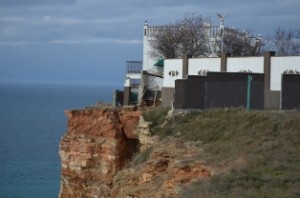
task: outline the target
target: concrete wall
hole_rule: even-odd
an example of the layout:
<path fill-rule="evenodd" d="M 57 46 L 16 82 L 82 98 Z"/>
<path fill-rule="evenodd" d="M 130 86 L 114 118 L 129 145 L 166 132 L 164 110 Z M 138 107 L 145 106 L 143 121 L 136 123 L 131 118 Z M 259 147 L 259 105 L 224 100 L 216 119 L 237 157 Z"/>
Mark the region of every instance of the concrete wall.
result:
<path fill-rule="evenodd" d="M 279 91 L 281 88 L 281 75 L 287 70 L 292 70 L 300 72 L 300 56 L 292 56 L 288 57 L 271 57 L 270 76 L 270 91 Z M 238 58 L 234 57 L 228 57 L 226 63 L 227 72 L 240 72 L 244 70 L 249 71 L 253 73 L 264 73 L 264 57 L 242 57 Z M 191 58 L 188 62 L 188 75 L 198 75 L 199 70 L 207 70 L 213 72 L 221 71 L 221 58 Z M 164 72 L 163 87 L 175 87 L 175 80 L 179 79 L 183 79 L 182 72 L 182 59 L 165 59 Z M 169 75 L 169 71 L 178 71 L 178 75 L 175 76 Z"/>
<path fill-rule="evenodd" d="M 153 65 L 156 63 L 154 58 L 153 58 L 150 56 L 151 50 L 150 42 L 151 38 L 148 31 L 148 24 L 145 23 L 144 27 L 143 42 L 143 70 L 146 71 L 152 69 Z"/>
<path fill-rule="evenodd" d="M 226 54 L 220 58 L 189 58 L 187 62 L 188 62 L 187 67 L 183 67 L 183 59 L 169 59 L 165 60 L 164 69 L 164 77 L 162 85 L 163 88 L 175 88 L 175 81 L 177 80 L 184 79 L 183 72 L 187 72 L 188 75 L 199 75 L 199 71 L 203 70 L 211 72 L 236 72 L 236 73 L 248 71 L 253 73 L 264 74 L 264 80 L 265 78 L 264 87 L 264 107 L 267 109 L 280 109 L 280 95 L 282 78 L 282 74 L 288 70 L 295 73 L 300 72 L 300 56 L 275 57 L 275 52 L 265 52 L 264 56 L 260 57 L 230 57 Z M 170 97 L 163 97 L 162 102 L 164 104 L 170 104 Z"/>
<path fill-rule="evenodd" d="M 151 55 L 152 49 L 150 41 L 154 38 L 150 34 L 151 28 L 148 28 L 148 24 L 146 23 L 144 24 L 143 43 L 143 65 L 142 69 L 143 71 L 147 71 L 150 73 L 154 74 L 158 74 L 163 73 L 162 68 L 153 65 L 161 58 L 153 58 Z M 153 77 L 149 76 L 149 78 L 146 78 L 150 81 L 147 83 L 149 87 L 148 88 L 152 90 L 157 90 L 155 89 L 161 90 L 162 85 L 163 83 L 162 79 L 157 77 Z"/>
<path fill-rule="evenodd" d="M 262 57 L 242 57 L 244 58 L 238 57 L 240 58 L 235 57 L 231 57 L 227 59 L 227 72 L 233 72 L 250 71 L 253 73 L 264 73 L 264 58 Z"/>
<path fill-rule="evenodd" d="M 266 90 L 264 94 L 264 109 L 266 109 L 279 110 L 280 108 L 280 91 L 272 91 Z"/>
<path fill-rule="evenodd" d="M 202 70 L 202 71 L 204 70 L 212 72 L 212 71 L 216 72 L 221 71 L 220 64 L 221 66 L 221 58 L 200 58 L 202 59 L 196 58 L 191 58 L 188 63 L 189 65 L 188 71 L 188 75 L 199 75 L 199 71 Z"/>
<path fill-rule="evenodd" d="M 163 86 L 162 91 L 162 99 L 161 97 L 162 101 L 162 106 L 172 106 L 174 100 L 175 88 L 164 88 Z"/>
<path fill-rule="evenodd" d="M 183 59 L 165 59 L 164 62 L 164 73 L 163 86 L 161 87 L 175 88 L 175 80 L 184 78 L 183 77 L 182 68 Z"/>
<path fill-rule="evenodd" d="M 300 72 L 300 56 L 291 56 L 289 57 L 271 57 L 271 73 L 270 71 L 271 76 L 270 83 L 270 90 L 277 91 L 281 90 L 281 84 L 282 74 L 287 70 L 296 70 Z"/>

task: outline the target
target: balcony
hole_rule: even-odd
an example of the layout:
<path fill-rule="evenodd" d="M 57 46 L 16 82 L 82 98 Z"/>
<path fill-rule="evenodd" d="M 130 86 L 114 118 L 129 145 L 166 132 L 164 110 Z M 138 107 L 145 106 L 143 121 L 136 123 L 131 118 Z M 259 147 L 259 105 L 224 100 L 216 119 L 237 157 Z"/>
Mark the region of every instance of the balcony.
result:
<path fill-rule="evenodd" d="M 142 70 L 143 64 L 143 62 L 141 61 L 126 61 L 126 74 L 140 74 Z"/>
<path fill-rule="evenodd" d="M 138 89 L 140 85 L 141 81 L 141 75 L 143 64 L 143 62 L 141 61 L 126 61 L 126 79 L 129 79 L 129 84 L 133 92 L 136 92 Z M 126 85 L 126 80 L 125 83 Z"/>

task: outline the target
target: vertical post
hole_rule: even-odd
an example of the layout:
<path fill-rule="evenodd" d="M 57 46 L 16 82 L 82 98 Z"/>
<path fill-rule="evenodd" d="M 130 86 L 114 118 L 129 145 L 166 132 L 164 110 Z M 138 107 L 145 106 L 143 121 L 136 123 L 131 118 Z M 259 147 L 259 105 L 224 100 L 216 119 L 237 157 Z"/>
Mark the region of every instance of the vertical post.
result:
<path fill-rule="evenodd" d="M 118 89 L 114 90 L 113 94 L 113 98 L 112 103 L 113 107 L 117 107 L 118 105 L 118 99 L 117 94 L 118 90 L 116 90 Z"/>
<path fill-rule="evenodd" d="M 227 72 L 227 60 L 228 56 L 232 55 L 229 53 L 222 53 L 221 56 L 221 69 L 220 67 L 222 73 L 223 72 Z"/>
<path fill-rule="evenodd" d="M 250 103 L 251 105 L 251 89 L 252 85 L 251 87 L 252 83 L 252 76 L 250 75 L 248 75 L 247 88 L 247 102 L 246 107 L 248 112 L 249 111 L 251 106 Z"/>
<path fill-rule="evenodd" d="M 123 105 L 126 106 L 130 104 L 131 90 L 131 81 L 129 77 L 126 77 L 125 83 L 124 86 L 124 92 Z"/>
<path fill-rule="evenodd" d="M 183 79 L 187 79 L 189 68 L 188 63 L 189 59 L 191 56 L 187 54 L 183 55 L 183 62 L 182 73 L 182 77 Z"/>
<path fill-rule="evenodd" d="M 271 57 L 274 56 L 275 56 L 275 52 L 269 51 L 264 53 L 264 79 L 265 77 L 264 87 L 265 91 L 270 91 L 270 87 L 271 73 Z"/>
<path fill-rule="evenodd" d="M 265 52 L 264 53 L 264 108 L 267 109 L 278 109 L 279 107 L 280 102 L 279 100 L 279 96 L 278 96 L 276 91 L 271 91 L 271 57 L 276 55 L 274 51 L 267 51 Z"/>

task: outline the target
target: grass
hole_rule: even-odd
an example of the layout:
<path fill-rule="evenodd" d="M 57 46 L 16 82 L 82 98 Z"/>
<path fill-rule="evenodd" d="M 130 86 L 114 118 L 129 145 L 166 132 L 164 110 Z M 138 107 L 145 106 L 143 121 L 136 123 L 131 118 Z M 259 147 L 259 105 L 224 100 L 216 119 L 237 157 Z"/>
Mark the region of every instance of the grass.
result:
<path fill-rule="evenodd" d="M 163 107 L 157 107 L 150 109 L 143 112 L 143 116 L 145 120 L 146 121 L 151 123 L 150 126 L 150 131 L 152 134 L 153 135 L 158 135 L 161 137 L 172 135 L 170 130 L 169 130 L 170 128 L 161 127 L 161 125 L 165 122 L 168 112 L 170 109 L 171 108 Z"/>
<path fill-rule="evenodd" d="M 172 120 L 163 125 L 168 110 L 159 108 L 158 112 L 149 111 L 145 113 L 146 120 L 152 121 L 151 128 L 151 132 L 163 138 L 167 136 L 178 136 L 186 140 L 202 142 L 201 146 L 204 151 L 199 158 L 214 166 L 220 172 L 208 179 L 195 181 L 191 186 L 181 189 L 180 193 L 180 197 L 300 197 L 300 111 L 281 112 L 261 111 L 252 111 L 248 112 L 243 109 L 217 109 L 198 112 L 193 112 L 175 115 Z"/>
<path fill-rule="evenodd" d="M 134 165 L 138 165 L 147 161 L 150 157 L 151 151 L 152 153 L 152 148 L 149 148 L 139 153 L 135 156 L 133 161 L 134 163 Z"/>

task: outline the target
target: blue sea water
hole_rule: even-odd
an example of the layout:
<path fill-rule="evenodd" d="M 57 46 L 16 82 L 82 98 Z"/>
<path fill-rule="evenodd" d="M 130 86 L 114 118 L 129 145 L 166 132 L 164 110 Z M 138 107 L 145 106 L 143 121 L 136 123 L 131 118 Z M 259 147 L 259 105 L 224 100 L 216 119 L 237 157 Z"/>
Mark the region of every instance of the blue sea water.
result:
<path fill-rule="evenodd" d="M 60 159 L 58 155 L 58 150 L 60 139 L 66 131 L 67 121 L 63 110 L 72 109 L 78 109 L 95 104 L 99 101 L 111 102 L 114 87 L 62 85 L 30 85 L 8 84 L 0 84 L 0 198 L 53 198 L 58 197 L 60 182 Z"/>

